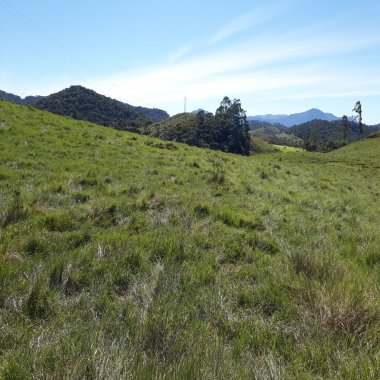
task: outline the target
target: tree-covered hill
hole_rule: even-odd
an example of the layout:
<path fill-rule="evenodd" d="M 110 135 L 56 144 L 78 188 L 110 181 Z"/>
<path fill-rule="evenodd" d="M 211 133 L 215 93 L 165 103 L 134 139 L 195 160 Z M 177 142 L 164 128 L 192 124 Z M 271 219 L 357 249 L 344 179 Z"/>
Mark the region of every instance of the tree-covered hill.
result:
<path fill-rule="evenodd" d="M 132 109 L 152 122 L 157 122 L 169 118 L 169 114 L 166 111 L 156 108 L 137 107 L 108 98 L 93 91 L 80 86 L 72 86 L 70 88 L 46 97 L 42 96 L 28 96 L 24 98 L 0 90 L 0 99 L 7 100 L 19 104 L 23 104 L 35 106 L 58 114 L 95 122 L 99 124 L 108 125 L 112 126 L 117 125 L 119 129 L 124 129 L 124 123 L 120 121 L 123 117 L 123 113 L 127 112 L 127 119 L 135 119 L 139 117 L 131 115 L 130 112 Z M 99 108 L 106 114 L 101 117 L 98 114 L 100 113 L 93 110 L 94 106 Z M 77 106 L 81 103 L 83 98 L 84 107 L 87 107 L 87 110 Z M 113 119 L 112 114 L 116 109 L 116 114 Z M 75 109 L 81 110 L 75 113 Z M 72 116 L 77 115 L 77 117 Z"/>
<path fill-rule="evenodd" d="M 276 127 L 279 131 L 285 131 L 289 128 L 279 123 L 271 123 L 266 121 L 258 120 L 248 120 L 248 122 L 250 130 L 254 130 L 264 128 Z"/>
<path fill-rule="evenodd" d="M 334 121 L 315 120 L 289 128 L 288 131 L 304 141 L 305 145 L 311 150 L 320 150 L 322 151 L 335 149 L 346 144 L 366 137 L 379 128 L 376 126 L 363 126 L 363 134 L 360 134 L 356 123 L 348 121 L 347 126 L 347 131 L 344 133 L 343 125 L 341 120 Z"/>
<path fill-rule="evenodd" d="M 200 113 L 196 114 L 192 113 L 182 113 L 174 116 L 169 119 L 156 124 L 151 125 L 147 130 L 147 134 L 152 137 L 156 137 L 165 140 L 175 141 L 198 147 L 224 151 L 227 152 L 232 152 L 229 148 L 229 134 L 223 131 L 223 129 L 218 123 L 214 115 Z"/>
<path fill-rule="evenodd" d="M 226 152 L 248 155 L 251 149 L 250 142 L 248 121 L 247 123 L 245 112 L 241 107 L 240 101 L 236 99 L 232 101 L 226 96 L 214 115 L 208 112 L 201 111 L 197 113 L 184 113 L 176 115 L 167 120 L 151 125 L 147 130 L 148 135 L 166 140 L 176 141 L 185 143 L 189 145 L 218 150 Z"/>
<path fill-rule="evenodd" d="M 380 164 L 380 138 L 366 139 L 326 154 L 299 152 L 254 155 L 249 157 L 187 146 L 58 116 L 38 109 L 0 101 L 0 379 L 346 379 L 380 379 L 380 313 Z"/>
<path fill-rule="evenodd" d="M 379 129 L 379 125 L 371 126 L 364 126 L 363 134 L 359 133 L 358 125 L 351 121 L 347 120 L 347 128 L 345 132 L 342 120 L 337 121 L 313 120 L 312 121 L 288 128 L 280 125 L 274 125 L 267 122 L 259 121 L 250 121 L 251 135 L 261 140 L 272 144 L 285 145 L 299 147 L 304 147 L 309 150 L 318 151 L 330 151 L 363 138 L 367 137 Z"/>
<path fill-rule="evenodd" d="M 143 115 L 147 118 L 153 123 L 159 122 L 167 119 L 171 116 L 165 111 L 157 108 L 149 108 L 138 106 L 133 108 L 139 113 Z"/>
<path fill-rule="evenodd" d="M 165 140 L 170 140 L 185 143 L 189 145 L 210 148 L 217 145 L 213 145 L 214 139 L 215 119 L 212 114 L 202 115 L 202 126 L 198 121 L 198 114 L 194 113 L 180 113 L 164 121 L 150 125 L 146 133 L 152 137 L 156 137 Z"/>
<path fill-rule="evenodd" d="M 122 130 L 140 131 L 147 127 L 150 122 L 146 117 L 139 113 L 132 107 L 123 103 L 105 96 L 98 94 L 94 91 L 80 86 L 71 86 L 71 87 L 38 100 L 34 105 L 37 108 L 51 112 L 60 115 L 69 116 L 75 119 L 88 121 Z"/>

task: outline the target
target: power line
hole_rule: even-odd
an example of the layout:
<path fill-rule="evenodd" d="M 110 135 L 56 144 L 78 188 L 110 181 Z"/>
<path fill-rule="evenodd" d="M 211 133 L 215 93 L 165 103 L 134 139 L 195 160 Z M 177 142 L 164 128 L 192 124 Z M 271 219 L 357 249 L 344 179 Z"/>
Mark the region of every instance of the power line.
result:
<path fill-rule="evenodd" d="M 77 75 L 66 68 L 55 61 L 49 58 L 36 49 L 31 46 L 24 41 L 16 37 L 0 27 L 0 31 L 6 35 L 10 38 L 27 48 L 42 58 L 46 60 L 46 61 L 55 65 L 68 73 L 73 76 L 76 77 Z"/>
<path fill-rule="evenodd" d="M 100 74 L 94 70 L 94 69 L 64 46 L 61 42 L 49 33 L 43 29 L 32 20 L 23 13 L 17 9 L 7 0 L 2 0 L 3 4 L 8 12 L 12 14 L 18 18 L 27 25 L 44 38 L 51 44 L 62 51 L 71 59 L 72 59 L 84 67 L 87 71 L 91 71 L 96 77 Z M 75 74 L 66 68 L 48 58 L 26 43 L 13 36 L 8 32 L 1 29 L 3 32 L 18 42 L 27 47 L 35 53 L 51 63 L 53 63 L 68 73 L 80 79 L 78 75 Z M 107 78 L 103 80 L 123 94 L 127 95 L 127 97 L 133 98 L 140 103 L 146 104 L 148 103 L 138 98 L 132 94 L 125 91 L 126 90 Z M 96 89 L 100 92 L 102 90 Z"/>

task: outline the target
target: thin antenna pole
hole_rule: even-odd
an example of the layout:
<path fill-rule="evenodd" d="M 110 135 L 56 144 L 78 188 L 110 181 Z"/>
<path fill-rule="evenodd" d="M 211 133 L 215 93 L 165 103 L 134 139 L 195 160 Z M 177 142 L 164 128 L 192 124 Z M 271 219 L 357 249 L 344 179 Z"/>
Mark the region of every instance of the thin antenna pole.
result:
<path fill-rule="evenodd" d="M 184 113 L 186 113 L 186 105 L 187 99 L 185 95 L 184 100 Z"/>

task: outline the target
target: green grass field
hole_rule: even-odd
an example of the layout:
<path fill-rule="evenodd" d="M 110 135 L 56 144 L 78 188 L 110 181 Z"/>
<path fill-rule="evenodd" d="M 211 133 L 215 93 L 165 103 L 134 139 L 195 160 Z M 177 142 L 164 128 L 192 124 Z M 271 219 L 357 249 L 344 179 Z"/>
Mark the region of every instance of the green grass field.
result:
<path fill-rule="evenodd" d="M 150 379 L 380 379 L 380 139 L 366 140 L 327 154 L 300 152 L 277 152 L 246 157 L 195 148 L 76 121 L 1 101 L 0 106 L 0 379 L 119 379 L 123 378 Z"/>

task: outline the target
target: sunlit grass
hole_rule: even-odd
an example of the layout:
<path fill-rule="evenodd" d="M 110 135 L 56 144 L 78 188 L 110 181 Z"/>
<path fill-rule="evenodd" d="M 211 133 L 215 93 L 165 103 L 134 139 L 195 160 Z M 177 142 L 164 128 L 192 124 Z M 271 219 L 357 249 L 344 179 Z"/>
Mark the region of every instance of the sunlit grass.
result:
<path fill-rule="evenodd" d="M 249 378 L 266 379 L 289 378 L 374 379 L 380 376 L 380 293 L 380 216 L 380 140 L 363 141 L 328 154 L 289 151 L 243 157 L 157 140 L 59 117 L 0 101 L 0 378 Z"/>
<path fill-rule="evenodd" d="M 300 152 L 304 151 L 304 149 L 290 146 L 286 146 L 280 145 L 272 144 L 275 148 L 284 153 L 293 152 Z"/>

